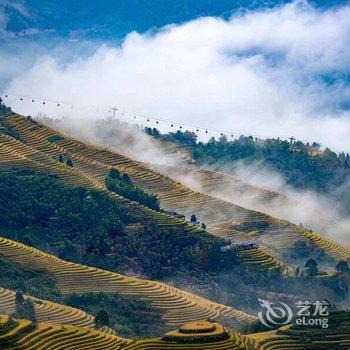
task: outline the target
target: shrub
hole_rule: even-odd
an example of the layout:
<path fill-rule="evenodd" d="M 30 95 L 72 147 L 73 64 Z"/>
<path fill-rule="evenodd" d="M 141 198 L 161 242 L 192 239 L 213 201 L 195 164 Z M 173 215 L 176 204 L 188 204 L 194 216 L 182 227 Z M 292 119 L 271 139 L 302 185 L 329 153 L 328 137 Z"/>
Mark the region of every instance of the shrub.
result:
<path fill-rule="evenodd" d="M 63 140 L 65 139 L 62 136 L 54 134 L 55 135 L 50 135 L 47 139 L 48 142 L 53 143 Z"/>

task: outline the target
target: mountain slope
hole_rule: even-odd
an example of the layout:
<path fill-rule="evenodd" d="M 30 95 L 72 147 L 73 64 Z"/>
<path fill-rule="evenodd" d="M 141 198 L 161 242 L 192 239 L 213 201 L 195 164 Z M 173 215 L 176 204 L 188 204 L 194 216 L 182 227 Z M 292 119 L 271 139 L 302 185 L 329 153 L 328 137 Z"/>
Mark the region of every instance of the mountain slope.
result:
<path fill-rule="evenodd" d="M 244 263 L 269 267 L 284 266 L 280 256 L 281 250 L 284 246 L 288 247 L 298 240 L 304 240 L 311 241 L 337 259 L 345 259 L 350 257 L 350 250 L 315 233 L 307 231 L 284 220 L 279 220 L 266 214 L 248 209 L 219 199 L 204 193 L 193 191 L 180 183 L 151 169 L 146 165 L 112 151 L 83 143 L 64 134 L 62 139 L 54 143 L 48 142 L 48 137 L 60 133 L 45 126 L 38 126 L 29 120 L 17 115 L 6 117 L 5 124 L 12 128 L 23 140 L 27 146 L 31 146 L 50 156 L 60 153 L 66 154 L 74 161 L 74 167 L 94 181 L 100 188 L 104 188 L 105 178 L 111 166 L 128 174 L 135 184 L 147 192 L 157 195 L 160 200 L 161 207 L 167 210 L 180 212 L 188 216 L 194 213 L 200 221 L 206 223 L 208 232 L 226 238 L 233 238 L 242 242 L 249 241 L 253 238 L 260 241 L 260 248 L 241 251 L 238 254 Z"/>
<path fill-rule="evenodd" d="M 48 322 L 60 324 L 66 324 L 91 328 L 95 322 L 93 317 L 80 310 L 63 305 L 40 299 L 30 296 L 24 296 L 25 300 L 30 300 L 33 302 L 35 315 L 38 322 Z M 6 314 L 10 315 L 14 313 L 16 308 L 15 296 L 15 292 L 0 287 L 0 314 Z"/>
<path fill-rule="evenodd" d="M 105 191 L 105 177 L 112 166 L 123 172 L 129 174 L 135 184 L 148 192 L 151 186 L 155 185 L 162 205 L 165 209 L 176 210 L 176 208 L 166 206 L 167 202 L 163 201 L 162 195 L 172 201 L 183 200 L 188 207 L 193 206 L 192 213 L 195 212 L 195 206 L 199 206 L 198 210 L 204 211 L 208 215 L 213 214 L 212 223 L 213 230 L 208 232 L 224 237 L 238 232 L 227 230 L 222 234 L 220 225 L 227 225 L 227 217 L 222 220 L 223 215 L 218 215 L 217 208 L 219 203 L 226 210 L 230 223 L 232 219 L 232 215 L 237 214 L 237 208 L 230 204 L 190 190 L 181 184 L 159 174 L 140 163 L 108 150 L 85 144 L 72 138 L 63 133 L 58 142 L 50 142 L 51 138 L 57 136 L 59 132 L 20 116 L 14 114 L 3 121 L 4 125 L 12 130 L 22 142 L 12 139 L 7 136 L 1 136 L 1 146 L 4 153 L 11 153 L 11 157 L 3 156 L 3 167 L 12 168 L 17 166 L 44 170 L 45 166 L 47 171 L 51 171 L 59 175 L 62 180 L 71 185 L 77 184 Z M 147 220 L 156 220 L 158 227 L 181 227 L 188 232 L 204 232 L 193 225 L 161 212 L 156 212 L 145 207 L 133 204 L 128 200 L 114 193 L 108 192 L 110 196 L 124 205 L 129 206 Z M 260 249 L 252 249 L 237 253 L 240 259 L 245 263 L 263 268 L 280 267 L 284 265 L 281 261 Z M 68 167 L 54 160 L 59 154 L 64 154 L 73 160 L 74 168 Z M 17 154 L 22 163 L 14 162 L 13 154 Z M 211 206 L 212 202 L 216 206 Z"/>
<path fill-rule="evenodd" d="M 0 315 L 0 341 L 2 349 L 18 349 L 16 350 L 32 348 L 49 350 L 68 349 L 79 348 L 77 349 L 96 350 L 100 349 L 109 350 L 118 350 L 130 342 L 130 341 L 118 337 L 114 335 L 86 328 L 80 328 L 69 325 L 61 325 L 45 323 L 41 323 L 37 324 L 27 320 L 15 320 L 6 315 Z"/>
<path fill-rule="evenodd" d="M 11 240 L 0 238 L 0 254 L 12 261 L 28 269 L 39 270 L 44 270 L 54 276 L 58 290 L 64 295 L 88 293 L 93 292 L 119 293 L 125 295 L 133 295 L 146 300 L 150 301 L 152 306 L 163 310 L 164 314 L 164 318 L 168 324 L 179 325 L 185 322 L 192 322 L 208 318 L 215 319 L 222 319 L 234 326 L 240 323 L 255 321 L 256 317 L 213 302 L 170 286 L 163 283 L 125 276 L 115 273 L 68 262 L 51 255 L 44 253 L 39 250 Z"/>

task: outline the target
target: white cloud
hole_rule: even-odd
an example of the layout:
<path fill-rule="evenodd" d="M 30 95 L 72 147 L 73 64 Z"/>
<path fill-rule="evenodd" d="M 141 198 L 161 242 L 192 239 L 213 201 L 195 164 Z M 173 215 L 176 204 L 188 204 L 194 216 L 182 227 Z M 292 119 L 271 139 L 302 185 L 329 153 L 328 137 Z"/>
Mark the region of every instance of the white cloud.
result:
<path fill-rule="evenodd" d="M 216 18 L 203 18 L 177 26 L 168 26 L 155 33 L 143 34 L 131 33 L 119 47 L 101 46 L 90 57 L 82 56 L 64 65 L 53 55 L 40 56 L 31 69 L 13 79 L 6 90 L 26 95 L 48 97 L 77 105 L 92 105 L 109 107 L 116 104 L 126 110 L 201 126 L 233 131 L 258 136 L 288 137 L 293 135 L 304 140 L 317 141 L 328 147 L 350 151 L 350 113 L 342 107 L 349 103 L 350 92 L 348 84 L 339 79 L 329 85 L 322 77 L 349 75 L 350 45 L 350 5 L 325 11 L 315 10 L 308 3 L 299 1 L 282 7 L 237 16 L 228 21 Z M 19 103 L 13 101 L 15 109 L 26 114 L 33 114 L 40 110 L 29 102 Z M 90 115 L 96 111 L 88 107 L 64 111 L 65 116 Z M 63 112 L 46 105 L 44 112 L 58 116 Z"/>

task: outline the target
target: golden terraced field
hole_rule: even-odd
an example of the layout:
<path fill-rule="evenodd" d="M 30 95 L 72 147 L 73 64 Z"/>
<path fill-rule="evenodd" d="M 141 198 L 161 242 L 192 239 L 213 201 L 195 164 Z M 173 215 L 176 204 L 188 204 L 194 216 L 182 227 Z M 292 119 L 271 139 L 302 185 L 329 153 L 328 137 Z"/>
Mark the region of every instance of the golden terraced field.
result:
<path fill-rule="evenodd" d="M 163 311 L 164 315 L 163 317 L 167 324 L 172 325 L 180 325 L 186 322 L 192 322 L 210 318 L 215 319 L 222 320 L 234 327 L 254 321 L 256 317 L 240 311 L 235 310 L 227 306 L 222 305 L 170 286 L 166 284 L 158 282 L 126 276 L 111 272 L 64 261 L 52 255 L 43 252 L 39 250 L 5 238 L 0 238 L 0 255 L 18 264 L 27 269 L 36 270 L 44 270 L 54 277 L 58 290 L 65 295 L 86 293 L 93 292 L 119 293 L 125 295 L 135 296 L 141 298 L 150 302 L 152 306 Z"/>
<path fill-rule="evenodd" d="M 47 141 L 48 137 L 58 133 L 45 126 L 39 126 L 26 118 L 15 115 L 6 119 L 7 124 L 20 135 L 25 144 L 5 136 L 1 136 L 0 145 L 4 154 L 14 153 L 21 158 L 15 161 L 4 159 L 2 167 L 18 167 L 25 166 L 30 167 L 29 161 L 35 161 L 37 168 L 44 166 L 50 171 L 57 173 L 68 183 L 82 184 L 86 186 L 93 186 L 100 189 L 104 188 L 105 177 L 111 167 L 117 168 L 122 172 L 128 172 L 135 184 L 147 191 L 157 194 L 164 209 L 182 211 L 179 207 L 185 205 L 191 213 L 195 212 L 201 220 L 208 224 L 208 232 L 224 237 L 244 237 L 243 233 L 233 230 L 229 227 L 235 217 L 245 215 L 241 208 L 201 193 L 192 191 L 180 183 L 149 169 L 142 164 L 106 149 L 90 146 L 64 135 L 64 139 L 53 143 Z M 278 258 L 261 249 L 253 249 L 242 252 L 240 258 L 247 264 L 265 268 L 282 267 L 289 269 Z M 146 208 L 142 208 L 145 215 L 156 220 L 158 224 L 166 226 L 179 225 L 187 230 L 201 232 L 198 228 L 163 213 L 155 212 Z M 51 158 L 61 153 L 73 159 L 74 169 L 69 169 Z M 114 198 L 122 197 L 113 194 Z M 74 175 L 74 179 L 70 179 L 70 175 Z M 76 180 L 79 175 L 82 180 Z"/>
<path fill-rule="evenodd" d="M 87 328 L 68 325 L 62 325 L 46 323 L 41 323 L 37 324 L 27 320 L 16 320 L 12 319 L 7 315 L 0 315 L 0 343 L 1 349 L 12 350 L 91 350 L 118 350 L 124 348 L 124 346 L 131 343 L 132 341 L 121 338 L 112 334 L 107 334 L 102 332 Z"/>
<path fill-rule="evenodd" d="M 350 249 L 317 234 L 305 230 L 287 221 L 278 219 L 258 211 L 250 210 L 207 194 L 214 185 L 222 183 L 225 185 L 232 180 L 225 176 L 211 172 L 199 171 L 202 178 L 203 192 L 194 191 L 167 176 L 163 175 L 144 164 L 107 149 L 87 144 L 77 140 L 65 134 L 63 139 L 53 143 L 48 141 L 48 137 L 59 134 L 59 132 L 18 115 L 13 115 L 5 119 L 6 123 L 18 133 L 27 146 L 40 152 L 41 156 L 56 156 L 60 153 L 67 155 L 73 160 L 74 169 L 99 188 L 103 188 L 105 177 L 111 167 L 115 167 L 122 172 L 128 173 L 135 184 L 146 191 L 157 195 L 160 200 L 161 207 L 167 210 L 180 212 L 189 216 L 194 212 L 200 221 L 207 223 L 207 231 L 221 237 L 234 238 L 238 241 L 245 241 L 255 239 L 261 243 L 259 249 L 251 249 L 240 253 L 240 258 L 247 264 L 269 268 L 279 266 L 289 270 L 280 259 L 279 254 L 282 248 L 289 247 L 297 240 L 310 240 L 323 249 L 330 255 L 336 259 L 345 259 L 350 257 Z M 147 210 L 147 214 L 155 217 L 166 225 L 174 222 L 174 218 Z M 182 223 L 187 229 L 198 230 L 195 227 Z M 262 194 L 266 196 L 275 195 L 267 191 Z M 258 227 L 263 228 L 260 233 Z M 13 153 L 16 148 L 10 149 Z M 198 169 L 194 173 L 198 175 Z M 178 220 L 176 224 L 182 224 Z M 245 230 L 240 229 L 243 225 Z"/>
<path fill-rule="evenodd" d="M 64 326 L 47 323 L 43 323 L 35 324 L 30 321 L 24 320 L 14 320 L 5 315 L 0 315 L 0 339 L 1 349 L 8 350 L 32 349 L 33 350 L 71 350 L 75 349 L 84 350 L 118 350 L 122 349 L 127 350 L 197 350 L 259 350 L 252 340 L 235 332 L 226 329 L 219 324 L 211 324 L 211 328 L 198 330 L 198 324 L 188 324 L 184 326 L 178 331 L 171 332 L 179 335 L 170 337 L 167 333 L 163 339 L 146 339 L 135 341 L 125 339 L 98 331 L 74 326 Z M 181 333 L 184 328 L 186 328 L 186 333 Z"/>
<path fill-rule="evenodd" d="M 25 300 L 31 300 L 33 304 L 36 320 L 39 322 L 45 322 L 59 324 L 64 324 L 90 328 L 94 327 L 94 317 L 79 309 L 60 304 L 46 300 L 24 295 Z M 16 306 L 15 299 L 16 292 L 6 289 L 0 287 L 0 314 L 12 315 L 15 311 Z M 100 330 L 107 333 L 115 334 L 114 330 L 107 327 L 102 327 Z"/>
<path fill-rule="evenodd" d="M 44 271 L 54 277 L 57 288 L 64 295 L 94 292 L 118 293 L 143 299 L 163 312 L 163 318 L 168 326 L 181 328 L 166 334 L 162 339 L 145 339 L 137 341 L 120 338 L 108 329 L 97 331 L 92 329 L 93 317 L 80 310 L 51 302 L 30 297 L 33 301 L 38 324 L 23 320 L 14 320 L 5 315 L 0 316 L 0 349 L 22 349 L 93 349 L 154 350 L 158 349 L 201 350 L 227 350 L 231 349 L 252 350 L 294 350 L 305 349 L 306 342 L 310 349 L 350 349 L 350 333 L 347 325 L 334 331 L 312 334 L 288 327 L 273 332 L 259 333 L 246 336 L 224 328 L 220 322 L 234 328 L 256 321 L 256 317 L 159 282 L 129 276 L 69 262 L 18 242 L 0 237 L 0 255 L 29 270 Z M 57 174 L 67 185 L 74 186 L 80 185 L 105 192 L 115 200 L 136 212 L 146 220 L 155 220 L 160 227 L 180 227 L 185 231 L 207 234 L 203 230 L 164 213 L 154 211 L 107 191 L 105 187 L 105 176 L 112 167 L 129 174 L 135 184 L 146 191 L 157 195 L 163 209 L 185 213 L 188 217 L 194 212 L 199 220 L 206 223 L 208 232 L 217 236 L 234 238 L 238 241 L 258 240 L 261 247 L 240 252 L 240 257 L 244 263 L 251 266 L 269 268 L 282 267 L 287 273 L 292 270 L 279 259 L 279 251 L 297 240 L 310 240 L 326 250 L 328 254 L 338 259 L 350 259 L 350 250 L 315 233 L 309 232 L 291 223 L 257 211 L 247 209 L 215 197 L 216 186 L 228 186 L 234 182 L 240 191 L 245 191 L 245 185 L 226 174 L 192 168 L 162 169 L 168 175 L 163 175 L 148 165 L 138 162 L 108 149 L 83 143 L 65 134 L 61 134 L 63 139 L 53 142 L 48 142 L 48 137 L 59 134 L 59 132 L 16 114 L 6 118 L 5 122 L 20 136 L 20 141 L 0 132 L 0 170 L 15 169 L 29 169 Z M 0 314 L 12 314 L 15 308 L 13 292 L 0 288 Z M 179 175 L 200 177 L 201 190 L 196 191 L 173 179 Z M 60 153 L 74 160 L 73 168 L 54 160 Z M 259 196 L 264 200 L 275 199 L 277 193 L 255 189 Z M 204 322 L 207 318 L 216 323 Z"/>
<path fill-rule="evenodd" d="M 285 326 L 275 331 L 243 335 L 224 327 L 220 324 L 205 321 L 194 323 L 185 324 L 178 329 L 167 333 L 160 339 L 148 339 L 134 340 L 126 339 L 99 331 L 82 327 L 44 323 L 37 324 L 27 320 L 15 320 L 6 315 L 0 315 L 0 341 L 1 349 L 8 350 L 48 350 L 71 349 L 88 350 L 92 349 L 123 350 L 226 350 L 348 350 L 350 346 L 349 315 L 341 312 L 336 317 L 344 318 L 343 325 L 325 330 L 308 328 L 304 329 L 294 329 L 290 326 Z"/>
<path fill-rule="evenodd" d="M 29 299 L 33 302 L 36 318 L 38 322 L 46 322 L 62 324 L 68 324 L 83 327 L 92 327 L 94 323 L 94 319 L 93 316 L 89 315 L 82 311 L 74 308 L 52 302 L 29 296 L 24 296 L 25 299 Z M 5 314 L 12 315 L 15 311 L 15 292 L 0 287 L 0 314 Z"/>

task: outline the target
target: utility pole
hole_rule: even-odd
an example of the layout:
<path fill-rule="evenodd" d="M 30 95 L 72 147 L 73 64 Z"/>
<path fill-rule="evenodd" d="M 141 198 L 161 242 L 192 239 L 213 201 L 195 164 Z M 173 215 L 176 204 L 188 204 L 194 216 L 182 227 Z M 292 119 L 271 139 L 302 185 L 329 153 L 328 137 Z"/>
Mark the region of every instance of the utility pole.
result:
<path fill-rule="evenodd" d="M 113 119 L 115 119 L 115 117 L 116 111 L 117 111 L 119 110 L 115 107 L 112 108 L 113 112 Z"/>

